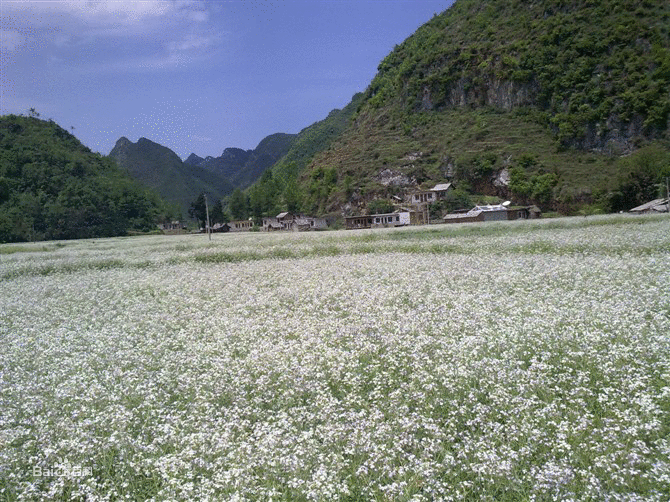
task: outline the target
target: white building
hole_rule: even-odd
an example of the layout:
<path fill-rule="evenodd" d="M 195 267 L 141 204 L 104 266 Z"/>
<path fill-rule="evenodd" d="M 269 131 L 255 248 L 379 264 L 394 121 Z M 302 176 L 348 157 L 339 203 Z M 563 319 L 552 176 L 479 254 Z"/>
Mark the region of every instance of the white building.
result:
<path fill-rule="evenodd" d="M 411 224 L 410 216 L 410 212 L 398 212 L 396 213 L 391 213 L 370 215 L 371 223 L 371 228 L 386 227 L 393 227 L 409 225 Z"/>
<path fill-rule="evenodd" d="M 447 194 L 453 187 L 453 183 L 445 183 L 443 184 L 436 184 L 432 189 L 412 193 L 410 203 L 415 205 L 424 204 L 428 204 L 443 200 L 446 198 Z"/>

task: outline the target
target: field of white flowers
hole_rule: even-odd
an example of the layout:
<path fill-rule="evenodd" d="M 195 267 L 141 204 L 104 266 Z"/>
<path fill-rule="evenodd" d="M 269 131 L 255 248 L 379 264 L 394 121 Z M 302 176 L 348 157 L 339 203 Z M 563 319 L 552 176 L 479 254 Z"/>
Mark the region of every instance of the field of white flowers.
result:
<path fill-rule="evenodd" d="M 670 497 L 670 217 L 607 217 L 303 234 L 262 234 L 158 236 L 0 246 L 0 500 L 347 500 L 351 501 L 518 500 L 667 501 Z"/>

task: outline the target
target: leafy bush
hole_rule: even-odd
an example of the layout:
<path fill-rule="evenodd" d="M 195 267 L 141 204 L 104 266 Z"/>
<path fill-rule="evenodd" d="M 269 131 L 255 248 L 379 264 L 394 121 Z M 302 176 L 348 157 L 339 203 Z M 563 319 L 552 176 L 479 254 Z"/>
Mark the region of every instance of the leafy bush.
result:
<path fill-rule="evenodd" d="M 670 176 L 670 153 L 656 142 L 641 149 L 629 157 L 623 158 L 619 161 L 627 175 L 620 180 L 617 189 L 610 194 L 610 211 L 625 211 L 664 195 L 666 188 L 666 178 Z"/>
<path fill-rule="evenodd" d="M 394 211 L 394 206 L 392 201 L 387 199 L 375 199 L 367 203 L 368 214 L 381 214 L 390 213 Z"/>

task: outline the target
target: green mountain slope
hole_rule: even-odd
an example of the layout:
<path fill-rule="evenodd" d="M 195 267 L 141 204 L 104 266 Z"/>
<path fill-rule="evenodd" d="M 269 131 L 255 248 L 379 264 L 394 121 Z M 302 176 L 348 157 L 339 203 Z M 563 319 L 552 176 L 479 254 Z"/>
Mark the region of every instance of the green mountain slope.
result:
<path fill-rule="evenodd" d="M 278 133 L 265 137 L 250 154 L 250 158 L 245 164 L 243 168 L 231 177 L 231 181 L 235 187 L 246 188 L 259 178 L 265 171 L 288 153 L 296 138 L 296 134 Z"/>
<path fill-rule="evenodd" d="M 284 179 L 295 177 L 304 170 L 315 154 L 327 149 L 342 133 L 349 125 L 352 117 L 363 99 L 363 94 L 359 93 L 353 96 L 352 100 L 345 108 L 332 110 L 326 118 L 303 129 L 299 134 L 288 152 L 272 168 L 274 176 Z"/>
<path fill-rule="evenodd" d="M 571 212 L 585 204 L 599 203 L 604 209 L 615 209 L 617 194 L 643 162 L 647 150 L 667 152 L 670 103 L 670 2 L 626 0 L 497 0 L 458 0 L 451 8 L 430 20 L 386 57 L 365 93 L 352 124 L 326 149 L 316 155 L 301 175 L 301 187 L 309 187 L 330 169 L 336 172 L 334 184 L 318 205 L 333 214 L 363 211 L 368 200 L 404 192 L 451 177 L 467 191 L 540 204 L 545 208 Z M 406 182 L 390 185 L 382 181 L 389 177 Z"/>
<path fill-rule="evenodd" d="M 303 129 L 292 142 L 289 150 L 271 169 L 267 169 L 256 183 L 248 190 L 249 204 L 246 215 L 259 219 L 263 216 L 273 216 L 284 210 L 308 212 L 314 214 L 324 213 L 325 204 L 333 184 L 329 176 L 327 185 L 320 182 L 309 184 L 299 184 L 298 179 L 316 154 L 330 148 L 334 141 L 345 131 L 363 98 L 363 94 L 359 92 L 345 108 L 332 110 L 326 118 Z"/>
<path fill-rule="evenodd" d="M 0 117 L 0 242 L 116 236 L 123 235 L 132 230 L 151 230 L 164 209 L 163 204 L 155 193 L 150 193 L 116 166 L 113 160 L 93 153 L 68 132 L 52 121 L 43 121 L 33 117 L 9 115 Z"/>
<path fill-rule="evenodd" d="M 127 171 L 134 178 L 147 187 L 155 191 L 166 201 L 177 206 L 181 212 L 183 219 L 187 216 L 190 205 L 201 194 L 205 192 L 213 199 L 221 199 L 232 191 L 233 187 L 229 181 L 216 173 L 201 167 L 183 163 L 179 157 L 170 149 L 144 138 L 140 138 L 137 143 L 133 143 L 123 136 L 117 142 L 109 156 L 116 160 L 119 166 Z"/>

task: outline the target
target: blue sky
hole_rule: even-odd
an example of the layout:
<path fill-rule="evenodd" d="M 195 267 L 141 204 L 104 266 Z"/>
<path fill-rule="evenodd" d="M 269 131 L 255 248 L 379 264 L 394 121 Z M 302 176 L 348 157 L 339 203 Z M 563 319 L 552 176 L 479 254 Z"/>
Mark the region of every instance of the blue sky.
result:
<path fill-rule="evenodd" d="M 444 11 L 454 0 L 268 0 L 192 1 L 188 0 L 28 1 L 0 0 L 1 37 L 0 114 L 27 114 L 34 107 L 43 119 L 52 119 L 75 134 L 88 148 L 106 155 L 122 135 L 134 142 L 142 136 L 168 147 L 184 159 L 190 154 L 219 156 L 226 147 L 253 148 L 265 137 L 276 132 L 295 133 L 326 116 L 332 109 L 344 107 L 356 92 L 364 91 L 376 72 L 377 65 L 390 51 L 435 14 Z"/>

